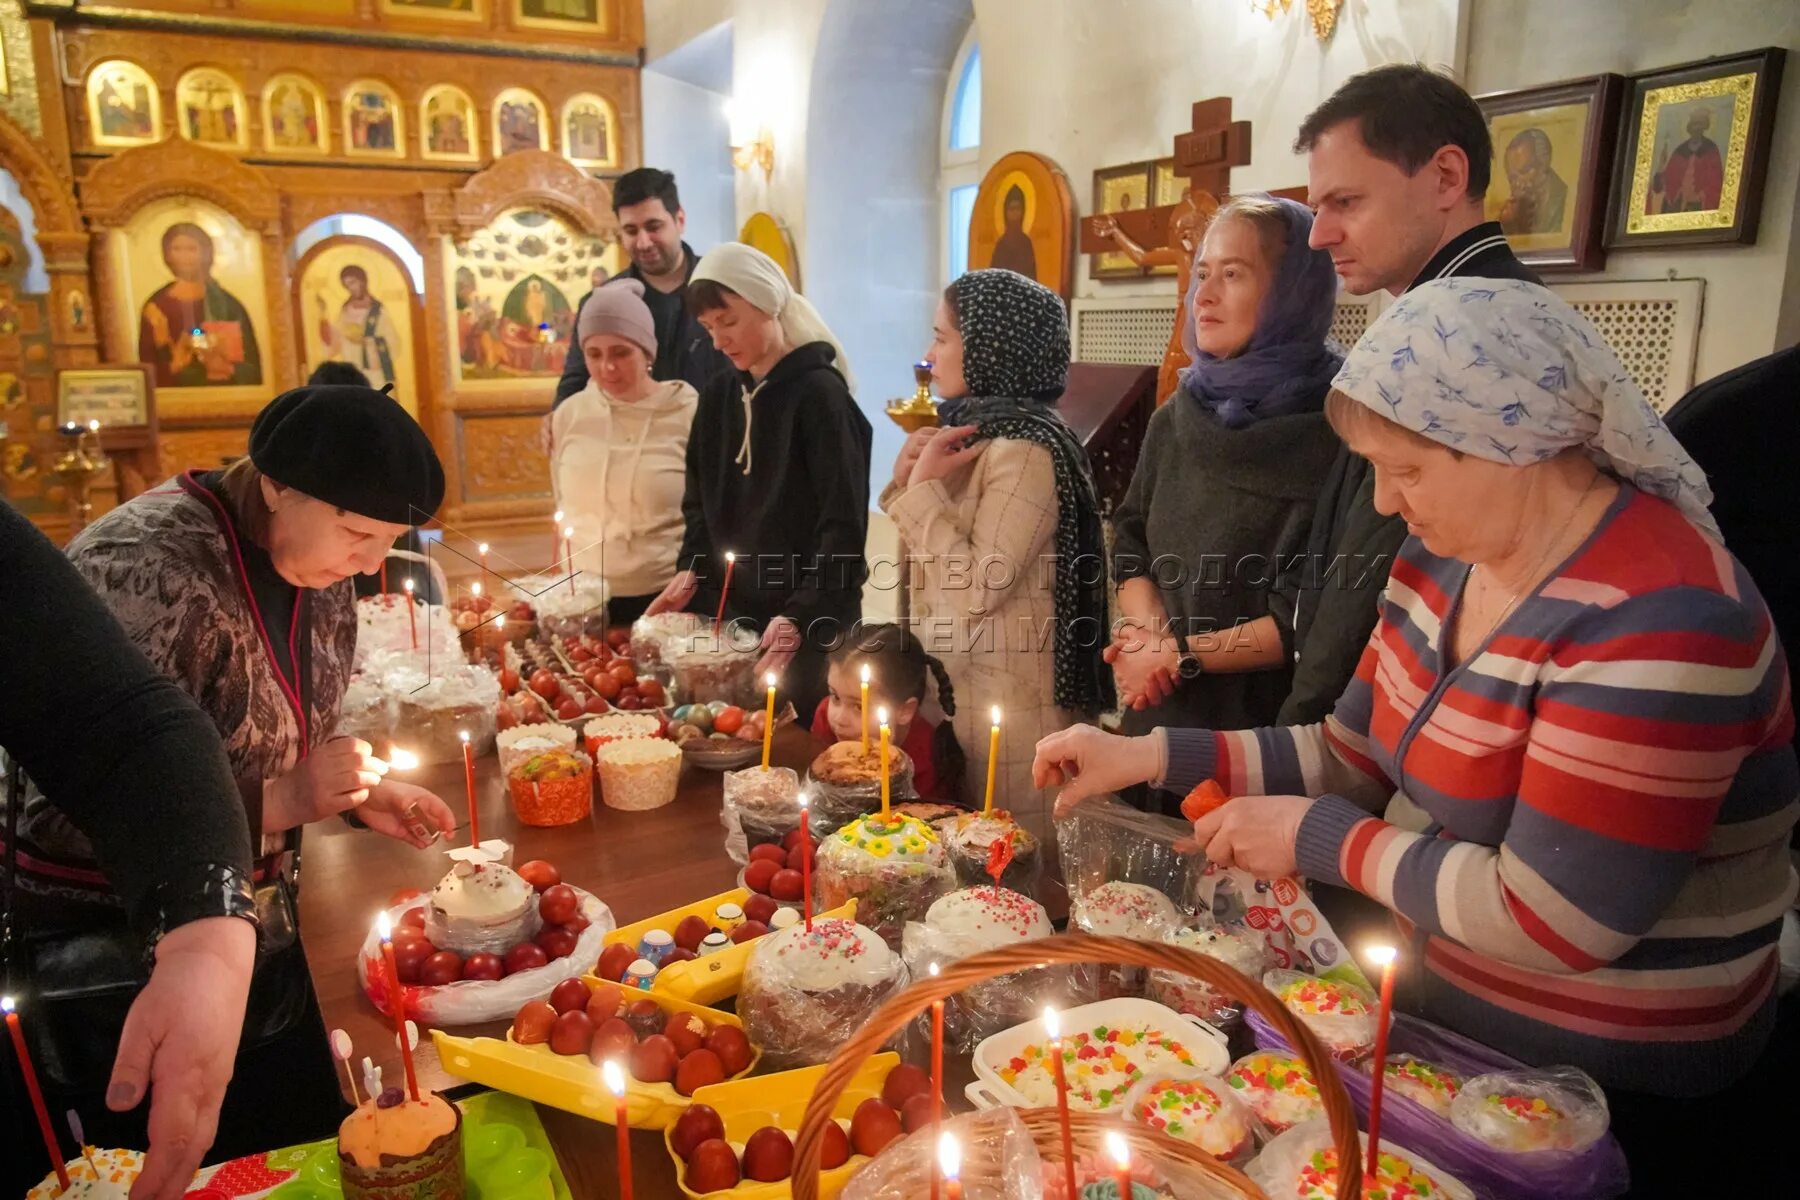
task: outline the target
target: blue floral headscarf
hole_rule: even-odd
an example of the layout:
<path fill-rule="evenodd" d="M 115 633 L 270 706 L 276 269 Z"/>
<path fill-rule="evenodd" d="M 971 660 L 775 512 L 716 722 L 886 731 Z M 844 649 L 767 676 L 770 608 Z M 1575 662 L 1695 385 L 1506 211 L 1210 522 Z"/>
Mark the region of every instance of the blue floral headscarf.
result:
<path fill-rule="evenodd" d="M 1677 506 L 1701 531 L 1721 539 L 1709 508 L 1713 496 L 1705 476 L 1638 389 L 1597 328 L 1547 289 L 1524 281 L 1455 277 L 1430 281 L 1405 294 L 1372 325 L 1348 355 L 1332 386 L 1401 426 L 1464 453 L 1502 464 L 1528 465 L 1579 445 L 1605 471 Z"/>

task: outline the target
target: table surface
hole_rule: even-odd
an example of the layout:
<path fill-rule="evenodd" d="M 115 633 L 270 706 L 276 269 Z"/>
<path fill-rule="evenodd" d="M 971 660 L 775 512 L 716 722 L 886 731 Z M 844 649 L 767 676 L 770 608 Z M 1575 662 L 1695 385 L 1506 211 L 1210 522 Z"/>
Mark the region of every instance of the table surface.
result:
<path fill-rule="evenodd" d="M 551 829 L 522 826 L 514 817 L 492 754 L 475 763 L 481 834 L 513 843 L 515 863 L 540 858 L 556 863 L 565 880 L 601 898 L 622 926 L 734 887 L 738 868 L 725 853 L 720 817 L 721 775 L 685 765 L 676 801 L 650 812 L 620 812 L 596 805 L 590 820 Z M 354 965 L 374 914 L 400 889 L 429 889 L 448 868 L 442 842 L 426 851 L 338 822 L 321 822 L 305 830 L 300 889 L 300 933 L 327 1029 L 345 1029 L 357 1046 L 392 1045 L 392 1026 L 360 990 Z M 618 1196 L 616 1143 L 612 1128 L 542 1104 L 538 1110 L 575 1197 L 596 1200 Z M 638 1196 L 679 1197 L 674 1166 L 659 1134 L 638 1130 L 630 1139 Z M 423 767 L 406 778 L 433 789 L 460 813 L 465 805 L 461 763 Z M 804 770 L 820 747 L 807 732 L 792 726 L 777 731 L 772 756 L 774 764 Z M 423 1035 L 414 1061 L 420 1087 L 437 1090 L 466 1086 L 443 1070 L 430 1037 Z M 957 1108 L 962 1088 L 973 1076 L 965 1059 L 946 1061 L 946 1102 Z M 458 1035 L 503 1037 L 509 1021 L 455 1028 Z"/>

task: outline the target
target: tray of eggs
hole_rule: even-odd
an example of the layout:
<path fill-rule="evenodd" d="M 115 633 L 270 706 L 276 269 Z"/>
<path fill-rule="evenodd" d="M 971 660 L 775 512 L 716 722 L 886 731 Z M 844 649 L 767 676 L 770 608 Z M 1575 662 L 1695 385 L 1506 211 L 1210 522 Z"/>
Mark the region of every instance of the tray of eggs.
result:
<path fill-rule="evenodd" d="M 695 1093 L 691 1106 L 665 1131 L 665 1142 L 676 1163 L 682 1193 L 696 1200 L 783 1200 L 791 1194 L 795 1134 L 826 1067 L 816 1066 L 707 1087 Z M 833 1122 L 826 1127 L 820 1166 L 819 1195 L 832 1200 L 861 1166 L 895 1140 L 931 1122 L 930 1076 L 917 1066 L 900 1063 L 897 1054 L 886 1052 L 871 1057 L 851 1080 L 833 1108 Z"/>
<path fill-rule="evenodd" d="M 599 1064 L 615 1060 L 624 1071 L 627 1123 L 633 1128 L 664 1130 L 674 1123 L 698 1089 L 750 1074 L 760 1056 L 735 1016 L 684 1001 L 585 976 L 560 982 L 547 996 L 527 1003 L 519 1010 L 505 1038 L 461 1038 L 433 1030 L 440 1061 L 451 1075 L 610 1124 L 616 1121 L 616 1100 L 603 1086 Z"/>
<path fill-rule="evenodd" d="M 661 711 L 668 698 L 664 683 L 650 676 L 640 677 L 628 657 L 620 656 L 602 639 L 571 636 L 558 643 L 543 640 L 527 641 L 507 647 L 499 678 L 503 695 L 497 713 L 497 727 L 501 729 L 537 721 L 557 721 L 577 727 L 590 718 L 618 709 L 625 711 Z"/>
<path fill-rule="evenodd" d="M 819 886 L 816 876 L 818 839 L 811 839 L 810 847 L 804 846 L 801 830 L 788 831 L 780 844 L 765 843 L 750 847 L 746 864 L 739 873 L 738 885 L 755 896 L 772 901 L 777 907 L 797 911 L 803 906 L 805 880 L 802 865 L 807 852 L 813 853 L 814 887 Z"/>
<path fill-rule="evenodd" d="M 710 1006 L 737 994 L 754 939 L 802 919 L 796 910 L 785 909 L 769 897 L 738 888 L 607 933 L 594 974 L 603 981 L 620 982 L 649 966 L 655 969 L 649 984 L 651 992 L 678 997 L 692 1003 Z M 856 904 L 854 898 L 838 908 L 814 916 L 854 918 Z"/>
<path fill-rule="evenodd" d="M 687 761 L 703 769 L 723 771 L 746 767 L 760 757 L 767 716 L 766 709 L 749 710 L 720 700 L 710 702 L 677 705 L 667 713 L 669 737 L 678 743 Z M 776 729 L 797 722 L 797 713 L 791 703 L 783 703 L 775 713 Z"/>

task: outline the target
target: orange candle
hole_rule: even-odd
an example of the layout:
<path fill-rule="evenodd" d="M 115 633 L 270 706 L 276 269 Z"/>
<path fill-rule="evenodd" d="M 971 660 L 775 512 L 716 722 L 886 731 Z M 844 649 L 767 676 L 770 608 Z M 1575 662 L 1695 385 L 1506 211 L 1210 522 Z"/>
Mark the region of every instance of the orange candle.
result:
<path fill-rule="evenodd" d="M 890 815 L 890 730 L 887 710 L 883 708 L 878 710 L 881 795 L 881 812 L 884 819 Z"/>
<path fill-rule="evenodd" d="M 722 586 L 720 600 L 715 620 L 715 627 L 722 626 L 726 609 L 727 599 L 735 565 L 735 552 L 727 551 L 725 555 L 726 561 L 726 568 Z"/>
<path fill-rule="evenodd" d="M 1373 1077 L 1368 1123 L 1367 1174 L 1375 1177 L 1379 1150 L 1380 1122 L 1385 1079 L 1385 1062 L 1391 1016 L 1397 950 L 1391 945 L 1370 946 L 1365 957 L 1382 968 L 1377 1030 L 1373 1061 Z"/>
<path fill-rule="evenodd" d="M 409 635 L 412 651 L 417 651 L 416 613 L 413 601 L 414 581 L 409 577 L 403 581 L 403 587 L 409 620 Z"/>
<path fill-rule="evenodd" d="M 941 1133 L 941 1104 L 943 1084 L 943 1037 L 944 1001 L 940 999 L 933 1002 L 931 1009 L 932 1032 L 931 1069 L 931 1125 L 934 1131 Z M 930 1193 L 934 1200 L 939 1194 L 937 1170 L 932 1173 Z M 939 965 L 934 961 L 928 968 L 933 979 L 939 975 Z M 951 1172 L 945 1171 L 947 1178 Z"/>
<path fill-rule="evenodd" d="M 991 711 L 992 718 L 984 804 L 983 809 L 984 813 L 991 813 L 993 809 L 997 761 L 999 748 L 1001 713 L 999 706 L 994 706 Z"/>
<path fill-rule="evenodd" d="M 388 580 L 386 559 L 384 558 L 379 569 L 379 588 L 382 595 L 388 595 Z"/>
<path fill-rule="evenodd" d="M 478 846 L 480 842 L 471 737 L 467 730 L 459 731 L 465 770 L 465 784 L 470 826 L 471 846 Z"/>
<path fill-rule="evenodd" d="M 630 1142 L 630 1132 L 623 1071 L 615 1060 L 607 1060 L 602 1067 L 602 1075 L 606 1086 L 615 1098 L 615 1117 L 616 1139 L 620 1193 L 622 1200 L 632 1200 L 633 1196 Z"/>
<path fill-rule="evenodd" d="M 404 997 L 399 981 L 393 946 L 391 940 L 391 921 L 384 910 L 378 916 L 377 926 L 385 965 L 385 976 L 392 1015 L 402 1054 L 409 1098 L 415 1102 L 420 1098 L 417 1083 L 410 1040 L 407 1034 Z"/>
<path fill-rule="evenodd" d="M 803 882 L 803 915 L 807 932 L 812 932 L 812 913 L 813 909 L 811 876 L 812 852 L 809 821 L 809 810 L 810 798 L 806 792 L 800 792 L 798 799 L 800 810 L 800 828 L 803 840 L 802 870 Z"/>
<path fill-rule="evenodd" d="M 1120 1200 L 1131 1200 L 1133 1193 L 1132 1189 L 1129 1145 L 1124 1136 L 1116 1131 L 1108 1131 L 1105 1139 L 1113 1165 L 1116 1184 L 1119 1194 Z"/>
<path fill-rule="evenodd" d="M 1053 1008 L 1045 1008 L 1043 1020 L 1048 1036 L 1054 1083 L 1056 1088 L 1059 1128 L 1065 1170 L 1066 1194 L 1071 1197 L 1078 1196 L 1068 1103 L 1066 1078 L 1063 1060 L 1063 1049 L 1057 1013 Z"/>
<path fill-rule="evenodd" d="M 67 1191 L 71 1184 L 39 1084 L 12 997 L 0 997 L 0 1010 L 4 1015 L 16 1055 L 47 1151 L 58 1179 L 60 1191 Z"/>
<path fill-rule="evenodd" d="M 767 677 L 767 694 L 761 766 L 765 772 L 770 768 L 773 729 L 775 722 L 776 676 L 771 672 Z"/>

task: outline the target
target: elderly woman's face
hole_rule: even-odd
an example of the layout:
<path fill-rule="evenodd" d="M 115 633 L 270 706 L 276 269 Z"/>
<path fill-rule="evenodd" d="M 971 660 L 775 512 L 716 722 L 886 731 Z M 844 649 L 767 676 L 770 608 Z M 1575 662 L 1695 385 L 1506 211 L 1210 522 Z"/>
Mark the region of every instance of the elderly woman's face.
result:
<path fill-rule="evenodd" d="M 1383 515 L 1399 515 L 1432 553 L 1470 563 L 1489 561 L 1508 553 L 1517 537 L 1530 483 L 1529 469 L 1490 462 L 1433 444 L 1424 446 L 1401 433 L 1381 428 L 1377 422 L 1366 421 L 1346 439 L 1351 449 L 1368 460 L 1375 470 L 1374 505 Z"/>
<path fill-rule="evenodd" d="M 262 482 L 263 499 L 270 509 L 268 548 L 273 564 L 284 580 L 298 587 L 324 588 L 356 574 L 376 573 L 393 543 L 408 527 L 379 521 L 348 512 L 265 478 Z"/>
<path fill-rule="evenodd" d="M 1251 220 L 1229 219 L 1214 223 L 1207 232 L 1199 259 L 1194 266 L 1194 297 L 1191 315 L 1197 347 L 1203 352 L 1218 358 L 1229 358 L 1243 351 L 1254 335 L 1262 305 L 1274 274 L 1265 256 L 1260 235 Z"/>
<path fill-rule="evenodd" d="M 931 375 L 940 399 L 958 399 L 968 392 L 963 368 L 964 342 L 947 302 L 940 299 L 934 318 L 932 342 L 925 358 L 933 365 Z"/>

